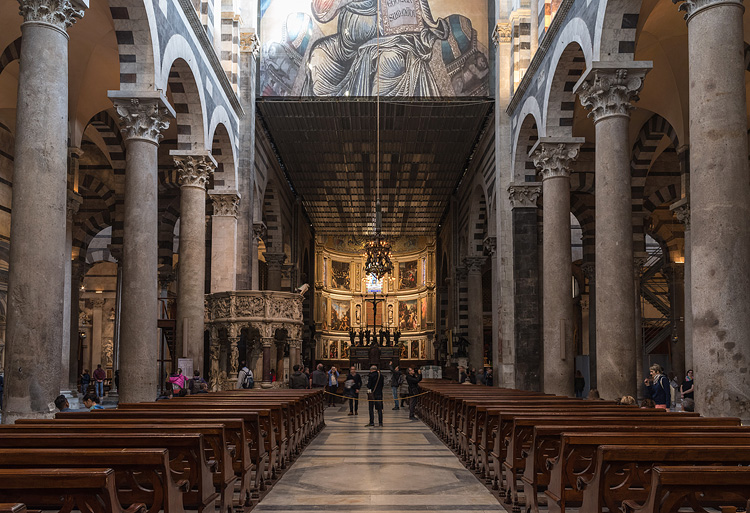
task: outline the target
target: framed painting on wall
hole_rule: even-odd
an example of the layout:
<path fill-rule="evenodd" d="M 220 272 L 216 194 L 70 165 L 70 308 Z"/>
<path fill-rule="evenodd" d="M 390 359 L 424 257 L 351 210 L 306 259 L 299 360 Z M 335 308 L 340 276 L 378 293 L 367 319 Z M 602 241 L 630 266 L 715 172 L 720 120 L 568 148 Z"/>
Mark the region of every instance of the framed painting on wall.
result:
<path fill-rule="evenodd" d="M 418 321 L 417 300 L 399 301 L 398 305 L 399 313 L 399 328 L 403 331 L 414 331 L 418 330 Z"/>
<path fill-rule="evenodd" d="M 399 262 L 399 290 L 405 290 L 417 288 L 417 261 Z"/>
<path fill-rule="evenodd" d="M 420 299 L 420 303 L 421 309 L 420 313 L 421 329 L 424 330 L 426 329 L 427 319 L 427 297 L 424 297 Z"/>
<path fill-rule="evenodd" d="M 351 323 L 350 311 L 351 307 L 350 301 L 342 300 L 331 300 L 331 330 L 338 331 L 347 331 L 350 329 Z"/>
<path fill-rule="evenodd" d="M 335 289 L 350 290 L 350 266 L 348 262 L 341 262 L 333 260 L 331 267 L 331 287 Z"/>

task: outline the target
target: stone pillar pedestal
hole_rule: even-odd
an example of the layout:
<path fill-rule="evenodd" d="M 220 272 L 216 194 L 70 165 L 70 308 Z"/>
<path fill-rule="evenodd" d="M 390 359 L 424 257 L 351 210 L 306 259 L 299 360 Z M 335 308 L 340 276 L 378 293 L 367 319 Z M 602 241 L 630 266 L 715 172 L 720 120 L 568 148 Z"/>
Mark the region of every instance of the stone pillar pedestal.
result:
<path fill-rule="evenodd" d="M 158 331 L 157 326 L 158 304 L 158 142 L 168 126 L 168 117 L 175 114 L 161 92 L 134 93 L 117 91 L 109 92 L 120 118 L 126 149 L 126 166 L 123 245 L 122 302 L 120 359 L 121 363 L 120 381 L 122 386 L 121 402 L 153 401 L 157 392 L 158 376 Z"/>
<path fill-rule="evenodd" d="M 484 365 L 484 342 L 483 319 L 482 282 L 482 267 L 487 257 L 483 256 L 465 258 L 464 263 L 467 273 L 468 298 L 467 296 L 468 311 L 469 366 L 478 369 Z"/>
<path fill-rule="evenodd" d="M 750 373 L 747 368 L 750 357 L 750 273 L 747 265 L 750 254 L 750 183 L 748 179 L 748 153 L 743 23 L 744 8 L 741 0 L 687 0 L 679 6 L 686 12 L 688 35 L 690 143 L 690 215 L 692 243 L 691 295 L 693 318 L 693 361 L 696 379 L 695 393 L 696 411 L 707 416 L 734 416 L 750 420 Z"/>
<path fill-rule="evenodd" d="M 60 370 L 63 329 L 63 302 L 65 266 L 70 256 L 65 257 L 66 209 L 66 184 L 68 149 L 68 36 L 66 31 L 83 13 L 74 9 L 69 0 L 19 0 L 20 12 L 24 19 L 21 29 L 23 40 L 19 68 L 15 139 L 11 231 L 12 244 L 10 250 L 9 265 L 12 271 L 8 285 L 8 295 L 5 358 L 5 386 L 2 422 L 11 425 L 17 418 L 50 417 L 54 411 L 53 399 L 59 394 L 61 378 Z"/>
<path fill-rule="evenodd" d="M 281 291 L 282 269 L 283 265 L 286 259 L 286 255 L 283 253 L 271 253 L 265 252 L 264 256 L 267 266 L 268 278 L 267 285 L 267 289 L 273 291 Z"/>
<path fill-rule="evenodd" d="M 216 162 L 208 152 L 193 152 L 171 151 L 178 174 L 178 181 L 180 185 L 180 232 L 176 328 L 177 334 L 177 354 L 192 359 L 193 368 L 203 373 L 205 280 L 206 258 L 205 254 L 206 228 L 205 208 L 206 200 L 206 184 L 216 167 Z"/>
<path fill-rule="evenodd" d="M 211 237 L 212 241 L 211 252 L 211 293 L 230 291 L 236 290 L 237 262 L 237 220 L 240 197 L 239 193 L 212 191 L 209 195 L 213 204 L 212 228 Z"/>
<path fill-rule="evenodd" d="M 575 349 L 572 336 L 574 323 L 573 314 L 571 241 L 570 218 L 570 165 L 577 158 L 583 138 L 547 138 L 539 139 L 529 153 L 542 178 L 544 205 L 542 301 L 543 307 L 543 350 L 544 393 L 573 396 L 574 392 Z"/>
<path fill-rule="evenodd" d="M 630 157 L 631 151 L 628 134 L 631 104 L 642 87 L 645 75 L 651 67 L 651 62 L 614 62 L 594 62 L 575 87 L 584 107 L 591 110 L 596 132 L 596 174 L 595 196 L 597 217 L 596 221 L 596 280 L 599 293 L 596 298 L 597 326 L 599 392 L 604 399 L 611 399 L 624 395 L 636 396 L 636 371 L 634 331 L 635 315 L 633 306 L 635 293 L 632 271 L 633 250 Z"/>
<path fill-rule="evenodd" d="M 71 314 L 72 288 L 78 285 L 73 281 L 72 266 L 72 252 L 73 230 L 74 225 L 73 218 L 82 203 L 82 196 L 68 189 L 68 195 L 66 213 L 65 270 L 64 283 L 64 293 L 63 326 L 61 356 L 60 385 L 61 392 L 76 390 L 76 381 L 70 381 L 71 370 L 71 364 L 77 368 L 76 361 L 71 361 Z"/>
<path fill-rule="evenodd" d="M 262 362 L 263 360 L 262 369 L 263 369 L 261 381 L 261 386 L 264 388 L 270 388 L 271 386 L 270 376 L 271 364 L 271 347 L 275 340 L 273 337 L 262 337 Z"/>

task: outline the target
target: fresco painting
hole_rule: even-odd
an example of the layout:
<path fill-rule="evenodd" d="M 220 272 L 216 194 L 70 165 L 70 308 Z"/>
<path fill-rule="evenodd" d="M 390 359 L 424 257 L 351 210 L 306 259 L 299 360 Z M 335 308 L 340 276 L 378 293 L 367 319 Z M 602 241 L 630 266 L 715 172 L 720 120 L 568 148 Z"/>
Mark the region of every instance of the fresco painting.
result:
<path fill-rule="evenodd" d="M 341 96 L 364 97 L 368 96 L 417 97 L 489 96 L 489 62 L 486 0 L 352 0 L 261 0 L 261 95 L 269 97 L 306 96 L 322 97 Z M 378 28 L 378 5 L 381 23 Z"/>

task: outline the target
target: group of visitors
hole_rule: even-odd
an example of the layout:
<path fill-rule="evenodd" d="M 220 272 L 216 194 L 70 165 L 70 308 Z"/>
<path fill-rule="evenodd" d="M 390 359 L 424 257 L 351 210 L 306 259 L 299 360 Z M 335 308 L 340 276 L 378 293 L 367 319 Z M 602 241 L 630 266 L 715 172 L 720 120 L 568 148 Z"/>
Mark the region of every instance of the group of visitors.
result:
<path fill-rule="evenodd" d="M 649 369 L 650 378 L 644 378 L 644 398 L 640 404 L 641 408 L 681 409 L 682 411 L 693 412 L 695 408 L 694 395 L 694 374 L 692 369 L 688 370 L 682 383 L 678 383 L 673 373 L 665 374 L 663 368 L 658 364 L 652 364 Z M 616 400 L 619 405 L 634 405 L 638 403 L 634 397 L 627 395 Z M 590 390 L 588 396 L 588 400 L 601 400 L 598 390 L 594 388 Z M 579 386 L 578 379 L 583 379 L 580 371 L 576 371 L 576 378 L 575 389 L 577 397 L 581 397 L 578 392 L 584 388 Z"/>
<path fill-rule="evenodd" d="M 190 380 L 183 374 L 182 369 L 178 369 L 176 373 L 171 374 L 166 381 L 163 391 L 156 400 L 157 401 L 170 399 L 174 397 L 183 397 L 196 394 L 208 393 L 208 384 L 200 374 L 200 371 L 196 370 L 193 372 L 193 376 Z"/>
<path fill-rule="evenodd" d="M 92 411 L 104 409 L 100 402 L 100 398 L 97 394 L 89 392 L 85 394 L 82 399 L 82 402 L 86 410 Z M 54 399 L 55 407 L 61 412 L 82 411 L 71 409 L 68 399 L 62 394 Z"/>
<path fill-rule="evenodd" d="M 476 368 L 471 368 L 467 371 L 466 367 L 463 366 L 459 366 L 458 372 L 458 380 L 459 384 L 469 384 L 489 386 L 493 386 L 494 379 L 491 367 L 483 367 L 477 372 Z"/>
<path fill-rule="evenodd" d="M 88 369 L 85 368 L 80 378 L 81 384 L 81 392 L 84 396 L 88 393 L 88 389 L 93 380 L 95 387 L 94 394 L 100 398 L 105 396 L 104 383 L 106 379 L 106 371 L 102 368 L 101 364 L 97 364 L 97 368 L 93 371 L 93 378 Z"/>

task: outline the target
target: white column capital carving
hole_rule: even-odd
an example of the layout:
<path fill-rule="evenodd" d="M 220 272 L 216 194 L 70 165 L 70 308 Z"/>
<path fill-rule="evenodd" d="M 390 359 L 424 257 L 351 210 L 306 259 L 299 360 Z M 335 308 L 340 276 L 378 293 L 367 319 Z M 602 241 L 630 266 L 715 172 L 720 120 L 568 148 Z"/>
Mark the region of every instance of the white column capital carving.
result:
<path fill-rule="evenodd" d="M 685 11 L 684 19 L 689 23 L 691 17 L 703 10 L 707 8 L 722 5 L 730 5 L 738 7 L 744 11 L 743 0 L 671 0 L 675 4 L 679 4 L 679 11 Z"/>
<path fill-rule="evenodd" d="M 574 90 L 578 95 L 583 107 L 590 110 L 589 117 L 593 117 L 595 123 L 610 116 L 628 116 L 633 107 L 632 102 L 638 100 L 638 95 L 643 86 L 645 76 L 652 67 L 652 61 L 611 62 L 599 61 L 593 63 L 592 67 L 587 70 L 575 86 Z"/>
<path fill-rule="evenodd" d="M 512 183 L 508 188 L 509 196 L 511 204 L 511 208 L 536 208 L 538 199 L 541 194 L 542 188 L 540 182 L 521 182 L 519 183 Z"/>
<path fill-rule="evenodd" d="M 157 144 L 163 136 L 163 132 L 169 127 L 169 118 L 175 118 L 175 112 L 161 92 L 132 94 L 125 91 L 109 91 L 108 95 L 112 100 L 120 120 L 121 130 L 126 142 L 132 139 L 142 140 Z"/>
<path fill-rule="evenodd" d="M 214 191 L 208 192 L 213 204 L 213 216 L 233 217 L 237 218 L 241 195 L 236 192 L 219 192 Z"/>
<path fill-rule="evenodd" d="M 206 154 L 175 151 L 171 151 L 170 154 L 174 159 L 174 163 L 178 173 L 178 182 L 181 187 L 195 187 L 205 190 L 210 175 L 212 175 L 217 166 L 216 162 L 210 154 Z"/>
<path fill-rule="evenodd" d="M 78 20 L 83 17 L 84 12 L 83 9 L 77 9 L 70 0 L 18 0 L 19 4 L 19 13 L 24 19 L 24 23 L 42 23 L 50 25 L 64 32 Z"/>
<path fill-rule="evenodd" d="M 507 43 L 511 42 L 512 30 L 511 22 L 499 21 L 496 24 L 492 34 L 492 40 L 496 47 L 501 43 Z"/>
<path fill-rule="evenodd" d="M 682 198 L 670 206 L 670 209 L 678 221 L 685 225 L 685 230 L 690 230 L 690 209 L 689 202 L 688 198 Z"/>
<path fill-rule="evenodd" d="M 541 175 L 543 181 L 547 179 L 559 177 L 569 177 L 571 172 L 570 164 L 577 159 L 581 145 L 585 142 L 585 138 L 567 138 L 546 137 L 538 140 L 534 145 L 529 153 L 530 158 Z"/>

